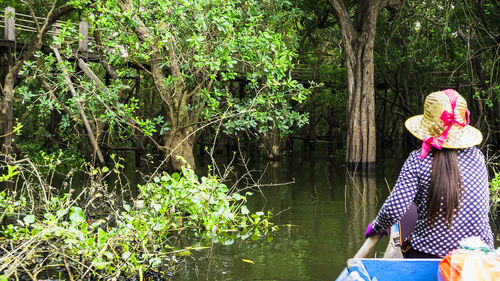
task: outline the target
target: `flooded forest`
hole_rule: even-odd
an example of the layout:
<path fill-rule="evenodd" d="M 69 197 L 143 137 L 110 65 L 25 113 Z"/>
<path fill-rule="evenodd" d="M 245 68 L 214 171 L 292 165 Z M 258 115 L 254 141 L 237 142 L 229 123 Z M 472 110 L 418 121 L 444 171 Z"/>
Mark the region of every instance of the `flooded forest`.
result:
<path fill-rule="evenodd" d="M 0 280 L 334 280 L 365 241 L 364 232 L 390 193 L 409 154 L 424 145 L 405 128 L 406 119 L 423 113 L 425 98 L 432 93 L 451 88 L 465 98 L 470 115 L 466 120 L 484 136 L 477 146 L 484 155 L 488 171 L 490 218 L 496 247 L 500 246 L 500 67 L 500 3 L 496 1 L 311 0 L 151 0 L 0 0 L 0 83 Z M 381 256 L 389 240 L 387 236 L 378 242 L 370 256 Z"/>

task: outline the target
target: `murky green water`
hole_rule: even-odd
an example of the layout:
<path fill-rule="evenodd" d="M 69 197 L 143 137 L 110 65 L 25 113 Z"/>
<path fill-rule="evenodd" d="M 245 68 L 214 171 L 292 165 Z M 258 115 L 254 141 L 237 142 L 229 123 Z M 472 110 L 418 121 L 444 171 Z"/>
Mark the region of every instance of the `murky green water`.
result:
<path fill-rule="evenodd" d="M 370 177 L 359 177 L 348 175 L 342 161 L 330 156 L 326 145 L 317 144 L 313 151 L 299 144 L 295 147 L 292 154 L 277 162 L 271 162 L 254 159 L 249 163 L 248 168 L 253 170 L 254 180 L 260 180 L 262 193 L 255 192 L 247 204 L 252 211 L 271 210 L 275 215 L 273 222 L 280 226 L 280 231 L 272 235 L 272 240 L 262 239 L 258 241 L 247 240 L 224 246 L 215 244 L 212 249 L 193 251 L 191 255 L 186 257 L 178 272 L 172 279 L 176 280 L 334 280 L 346 265 L 346 260 L 354 255 L 365 240 L 363 235 L 367 224 L 373 220 L 395 182 L 404 161 L 409 153 L 398 150 L 387 150 L 380 152 L 382 157 L 377 164 L 377 172 Z M 130 175 L 127 179 L 133 187 L 142 180 L 134 165 L 127 165 L 125 174 Z M 374 253 L 381 255 L 389 241 L 385 237 L 376 245 Z M 146 174 L 150 174 L 156 166 L 154 161 L 147 165 L 143 164 L 137 167 Z M 199 173 L 204 174 L 202 169 L 211 163 L 208 158 L 201 158 L 198 164 Z M 219 155 L 218 163 L 222 171 L 229 158 Z M 131 154 L 125 157 L 126 163 L 135 164 L 135 157 Z M 500 246 L 500 231 L 496 231 L 496 247 Z M 244 170 L 241 166 L 235 165 L 241 174 Z M 284 186 L 278 183 L 295 182 Z M 196 242 L 186 242 L 190 245 Z"/>
<path fill-rule="evenodd" d="M 407 154 L 396 156 L 392 155 L 378 166 L 377 173 L 368 178 L 351 177 L 347 174 L 341 161 L 336 161 L 328 155 L 326 148 L 318 145 L 314 151 L 302 150 L 278 162 L 256 164 L 252 167 L 261 171 L 266 170 L 261 182 L 273 184 L 294 181 L 293 184 L 278 186 L 262 186 L 262 195 L 255 194 L 248 206 L 253 210 L 270 210 L 277 215 L 273 220 L 275 224 L 280 225 L 280 231 L 274 235 L 272 241 L 263 240 L 255 241 L 248 240 L 236 242 L 230 246 L 215 245 L 213 250 L 202 250 L 194 253 L 190 256 L 174 280 L 334 280 L 345 266 L 346 259 L 353 256 L 365 240 L 363 236 L 367 224 L 372 220 L 389 192 L 388 186 L 393 185 Z M 388 241 L 386 237 L 377 244 L 376 251 L 383 251 Z"/>

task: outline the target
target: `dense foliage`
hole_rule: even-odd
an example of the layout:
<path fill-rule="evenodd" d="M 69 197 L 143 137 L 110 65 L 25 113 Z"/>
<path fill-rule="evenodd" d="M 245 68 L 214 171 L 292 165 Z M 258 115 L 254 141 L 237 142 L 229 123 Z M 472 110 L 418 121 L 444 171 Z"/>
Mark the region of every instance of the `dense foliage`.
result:
<path fill-rule="evenodd" d="M 0 73 L 2 88 L 0 95 L 0 221 L 6 225 L 2 229 L 0 270 L 7 278 L 18 271 L 34 279 L 40 270 L 52 274 L 50 268 L 63 268 L 69 279 L 140 275 L 169 269 L 189 250 L 176 244 L 176 237 L 187 236 L 199 238 L 200 246 L 206 241 L 230 244 L 236 239 L 255 239 L 273 229 L 269 214 L 249 211 L 245 204 L 247 194 L 240 194 L 224 185 L 222 177 L 198 177 L 193 170 L 183 167 L 186 161 L 195 170 L 195 153 L 208 153 L 212 161 L 216 150 L 247 164 L 248 157 L 276 160 L 291 148 L 295 139 L 328 142 L 330 156 L 340 157 L 356 148 L 347 141 L 350 136 L 350 116 L 367 108 L 349 101 L 352 95 L 348 89 L 349 64 L 338 11 L 345 11 L 344 20 L 352 20 L 353 34 L 362 41 L 363 9 L 371 1 L 253 0 L 153 0 L 38 0 L 26 1 L 0 0 L 0 8 L 11 7 L 16 11 L 5 14 L 3 20 L 14 16 L 16 42 L 2 42 Z M 497 171 L 500 136 L 500 7 L 498 1 L 461 0 L 431 1 L 382 1 L 375 1 L 383 6 L 375 19 L 373 54 L 375 110 L 376 137 L 379 147 L 395 146 L 409 150 L 415 145 L 402 124 L 408 117 L 420 113 L 424 97 L 431 92 L 454 87 L 468 100 L 473 125 L 481 129 L 485 138 L 480 147 L 487 157 L 487 163 Z M 115 151 L 132 151 L 137 159 L 155 160 L 155 176 L 145 175 L 149 181 L 133 190 L 124 191 L 119 170 L 123 165 L 136 166 L 115 159 Z M 490 184 L 493 209 L 499 202 L 498 173 Z M 82 187 L 70 180 L 82 171 L 88 179 Z M 156 168 L 170 171 L 156 176 Z M 377 157 L 386 157 L 383 150 Z"/>
<path fill-rule="evenodd" d="M 41 149 L 54 153 L 60 149 L 81 154 L 88 159 L 95 153 L 82 122 L 77 102 L 81 102 L 101 150 L 117 147 L 127 147 L 140 153 L 159 152 L 167 156 L 177 154 L 184 157 L 193 167 L 192 152 L 197 141 L 205 143 L 223 135 L 233 144 L 245 142 L 246 146 L 259 145 L 262 156 L 276 158 L 283 153 L 290 135 L 313 140 L 319 138 L 337 142 L 337 149 L 345 150 L 346 128 L 346 73 L 341 35 L 334 11 L 328 1 L 263 1 L 158 1 L 145 4 L 139 1 L 55 1 L 55 7 L 72 4 L 72 11 L 62 17 L 57 34 L 49 33 L 43 40 L 49 46 L 59 46 L 64 61 L 58 62 L 52 52 L 40 50 L 22 64 L 19 70 L 13 103 L 14 117 L 11 136 L 14 140 L 14 153 L 34 156 L 29 152 Z M 374 52 L 375 66 L 376 123 L 380 140 L 386 144 L 409 140 L 403 129 L 403 120 L 416 112 L 429 92 L 448 87 L 456 88 L 468 99 L 472 112 L 473 124 L 486 132 L 486 144 L 498 144 L 499 97 L 498 80 L 498 4 L 493 1 L 467 1 L 446 1 L 406 2 L 383 9 L 379 15 Z M 77 45 L 79 20 L 89 23 L 89 51 L 99 56 L 99 61 L 79 52 Z M 50 12 L 43 4 L 51 1 L 38 1 L 32 6 L 14 1 L 6 3 L 27 16 L 32 12 L 42 17 Z M 83 73 L 73 57 L 80 55 L 102 83 Z M 77 93 L 72 94 L 61 70 L 63 66 L 67 69 Z M 19 41 L 30 41 L 34 34 L 20 30 L 16 34 Z M 171 168 L 181 169 L 174 158 Z"/>
<path fill-rule="evenodd" d="M 229 193 L 227 187 L 214 177 L 197 177 L 191 169 L 183 168 L 182 173 L 165 174 L 154 178 L 151 183 L 139 186 L 139 193 L 135 199 L 124 201 L 118 199 L 105 183 L 91 182 L 92 188 L 86 188 L 79 194 L 68 193 L 63 196 L 53 195 L 49 192 L 39 194 L 44 200 L 30 198 L 13 193 L 7 196 L 5 191 L 0 192 L 0 218 L 8 222 L 0 229 L 2 256 L 0 260 L 0 271 L 5 279 L 15 276 L 28 276 L 35 281 L 38 276 L 55 275 L 54 267 L 64 267 L 69 280 L 88 278 L 106 280 L 123 276 L 141 276 L 158 272 L 164 274 L 173 274 L 176 262 L 192 250 L 204 246 L 204 241 L 228 244 L 233 243 L 234 239 L 251 239 L 255 240 L 276 228 L 269 220 L 270 213 L 250 212 L 245 204 L 248 193 L 242 195 L 236 192 Z M 179 247 L 176 237 L 181 236 L 201 237 L 199 245 Z M 20 167 L 10 167 L 8 174 L 2 176 L 1 180 L 8 180 L 20 173 L 28 173 Z M 108 199 L 102 202 L 104 191 Z"/>

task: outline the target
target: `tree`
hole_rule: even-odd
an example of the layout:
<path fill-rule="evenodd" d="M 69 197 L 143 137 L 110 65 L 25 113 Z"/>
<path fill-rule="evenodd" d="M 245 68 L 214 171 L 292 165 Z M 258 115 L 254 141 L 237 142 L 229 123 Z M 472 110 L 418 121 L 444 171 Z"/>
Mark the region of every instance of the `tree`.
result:
<path fill-rule="evenodd" d="M 292 66 L 293 51 L 286 44 L 285 37 L 269 28 L 276 10 L 284 5 L 281 1 L 164 1 L 117 0 L 113 1 L 98 1 L 94 4 L 95 18 L 90 11 L 90 20 L 102 31 L 102 44 L 122 52 L 108 53 L 108 61 L 112 61 L 137 65 L 141 70 L 149 75 L 154 83 L 155 91 L 160 98 L 164 113 L 164 118 L 167 129 L 163 131 L 162 145 L 158 148 L 163 151 L 171 168 L 179 169 L 183 162 L 177 156 L 184 158 L 190 165 L 194 167 L 193 147 L 195 136 L 199 128 L 216 119 L 231 120 L 231 116 L 247 121 L 240 128 L 258 125 L 260 114 L 272 107 L 290 110 L 286 100 L 290 97 L 300 100 L 305 97 L 303 87 L 291 78 L 287 72 Z M 238 77 L 244 79 L 247 83 L 245 90 L 246 99 L 242 99 L 230 91 L 228 83 Z M 292 114 L 287 121 L 300 120 L 301 116 Z M 270 121 L 266 115 L 265 122 Z"/>
<path fill-rule="evenodd" d="M 44 38 L 47 33 L 52 27 L 57 20 L 73 11 L 74 7 L 68 4 L 59 5 L 58 0 L 53 0 L 52 2 L 48 1 L 44 6 L 49 8 L 46 12 L 43 21 L 34 20 L 37 24 L 37 31 L 36 35 L 31 42 L 28 50 L 24 51 L 20 57 L 16 60 L 10 59 L 8 62 L 8 70 L 5 76 L 2 88 L 2 93 L 3 95 L 0 100 L 0 137 L 3 141 L 1 146 L 2 152 L 7 158 L 12 152 L 14 119 L 13 110 L 13 102 L 15 90 L 15 86 L 19 79 L 18 74 L 25 62 L 33 58 L 33 55 L 42 48 Z M 28 12 L 33 15 L 35 14 L 32 4 L 28 5 Z"/>
<path fill-rule="evenodd" d="M 500 120 L 500 87 L 498 83 L 500 76 L 498 69 L 500 52 L 498 47 L 500 44 L 500 20 L 498 16 L 500 9 L 500 3 L 497 1 L 477 1 L 451 1 L 449 5 L 455 7 L 450 14 L 450 19 L 444 28 L 455 31 L 463 44 L 462 50 L 467 61 L 466 73 L 476 104 L 477 114 L 479 117 L 476 124 L 484 132 L 489 132 L 485 134 L 486 140 L 490 140 L 498 146 L 500 139 L 500 128 L 498 120 Z"/>
<path fill-rule="evenodd" d="M 336 13 L 342 35 L 346 63 L 348 82 L 348 96 L 346 113 L 348 122 L 347 128 L 346 161 L 350 167 L 356 167 L 360 164 L 362 169 L 372 169 L 376 160 L 375 92 L 374 83 L 374 65 L 373 52 L 377 19 L 379 13 L 388 1 L 384 0 L 359 0 L 353 21 L 351 21 L 350 12 L 343 0 L 328 0 Z"/>
<path fill-rule="evenodd" d="M 384 96 L 378 94 L 381 109 L 377 118 L 377 124 L 382 130 L 381 137 L 388 141 L 401 139 L 405 119 L 412 115 L 419 114 L 426 95 L 433 91 L 449 88 L 456 88 L 468 101 L 468 106 L 471 111 L 471 122 L 484 133 L 485 143 L 498 141 L 498 122 L 494 121 L 499 116 L 493 104 L 499 101 L 498 72 L 498 5 L 493 1 L 406 1 L 397 12 L 390 9 L 383 11 L 380 16 L 375 49 L 376 80 L 378 85 L 385 87 Z M 386 105 L 390 106 L 386 111 Z"/>

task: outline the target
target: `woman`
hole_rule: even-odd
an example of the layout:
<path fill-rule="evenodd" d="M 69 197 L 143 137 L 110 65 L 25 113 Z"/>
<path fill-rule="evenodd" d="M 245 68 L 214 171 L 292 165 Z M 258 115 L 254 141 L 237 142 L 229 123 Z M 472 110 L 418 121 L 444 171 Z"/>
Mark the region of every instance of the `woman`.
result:
<path fill-rule="evenodd" d="M 416 137 L 423 141 L 422 148 L 411 153 L 405 163 L 394 188 L 382 207 L 374 221 L 368 225 L 365 237 L 386 233 L 388 228 L 403 217 L 412 202 L 417 206 L 418 218 L 409 242 L 409 247 L 403 255 L 407 258 L 441 258 L 457 247 L 462 239 L 477 235 L 488 247 L 493 248 L 493 237 L 489 221 L 489 199 L 488 176 L 483 153 L 475 146 L 483 140 L 481 132 L 469 125 L 469 113 L 465 99 L 454 90 L 449 89 L 444 91 L 434 92 L 427 96 L 424 106 L 424 114 L 409 118 L 405 123 L 405 127 Z"/>

